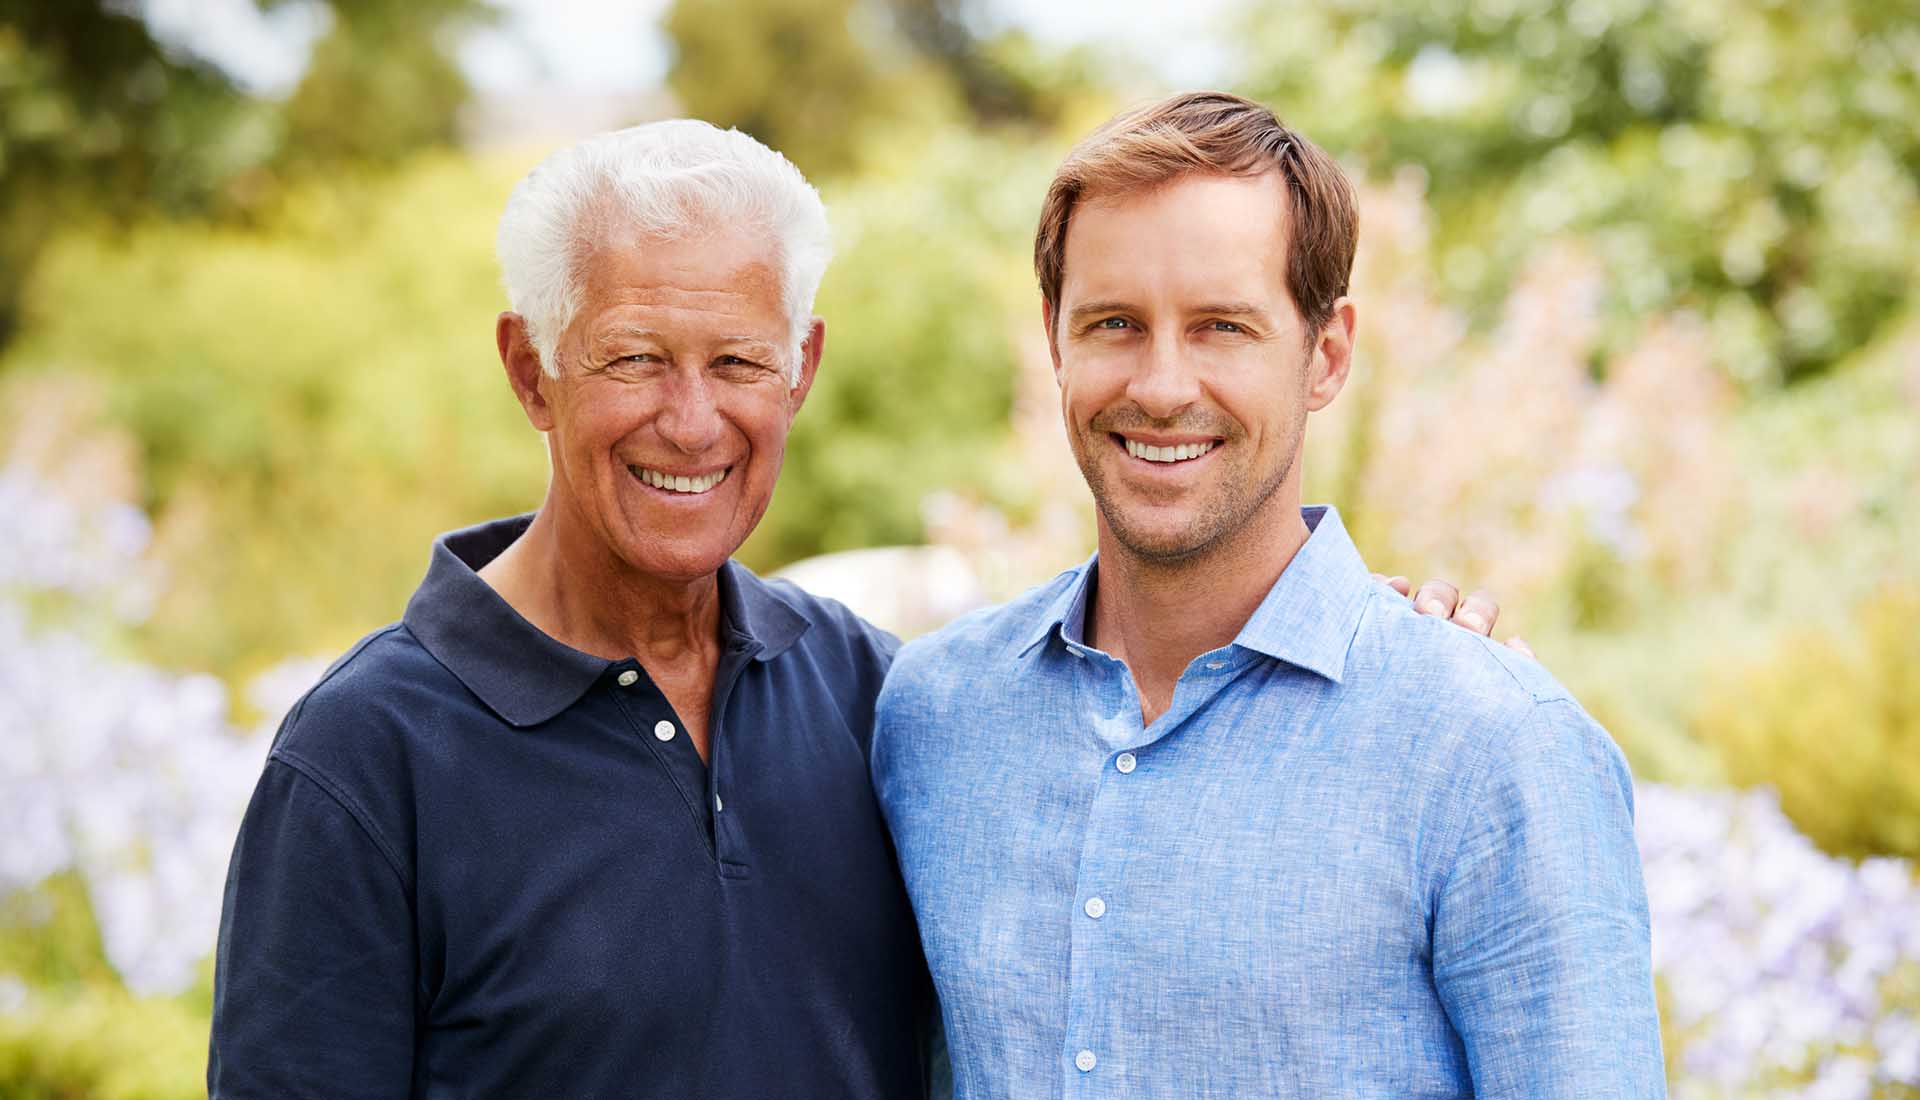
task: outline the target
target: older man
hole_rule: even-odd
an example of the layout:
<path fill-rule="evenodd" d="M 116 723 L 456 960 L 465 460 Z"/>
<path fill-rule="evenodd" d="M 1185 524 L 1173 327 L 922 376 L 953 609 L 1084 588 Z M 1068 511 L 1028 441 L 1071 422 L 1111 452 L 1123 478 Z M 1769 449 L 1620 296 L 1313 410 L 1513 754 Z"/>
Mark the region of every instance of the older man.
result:
<path fill-rule="evenodd" d="M 760 579 L 728 560 L 768 506 L 788 431 L 820 363 L 825 328 L 808 316 L 829 246 L 820 200 L 786 161 L 745 136 L 676 121 L 597 138 L 555 154 L 518 187 L 500 226 L 500 250 L 515 312 L 501 316 L 496 339 L 511 385 L 551 452 L 551 486 L 538 512 L 444 536 L 402 621 L 358 644 L 292 712 L 276 742 L 233 854 L 219 947 L 209 1086 L 213 1097 L 801 1096 L 919 1096 L 928 985 L 908 907 L 866 776 L 871 706 L 896 643 L 838 606 Z"/>
<path fill-rule="evenodd" d="M 496 342 L 511 386 L 551 454 L 552 481 L 537 513 L 444 535 L 402 620 L 357 644 L 291 712 L 277 738 L 233 854 L 218 952 L 209 1086 L 212 1097 L 910 1097 L 924 1092 L 931 991 L 909 906 L 867 774 L 871 711 L 896 643 L 837 604 L 759 578 L 728 560 L 768 507 L 788 431 L 820 365 L 825 331 L 810 309 L 829 251 L 820 199 L 785 159 L 741 134 L 677 120 L 604 135 L 552 155 L 516 189 L 501 223 L 499 247 L 514 311 L 499 317 Z"/>
<path fill-rule="evenodd" d="M 879 703 L 872 764 L 942 1003 L 957 1097 L 1648 1098 L 1664 1092 L 1644 893 L 1633 834 L 1628 770 L 1608 737 L 1536 662 L 1416 614 L 1371 579 L 1332 508 L 1301 509 L 1301 448 L 1308 417 L 1333 402 L 1348 376 L 1357 310 L 1346 294 L 1357 223 L 1351 189 L 1332 160 L 1257 104 L 1214 92 L 1178 96 L 1118 118 L 1077 146 L 1057 172 L 1042 213 L 1035 257 L 1068 437 L 1098 508 L 1098 555 L 1007 606 L 970 617 L 901 651 Z"/>

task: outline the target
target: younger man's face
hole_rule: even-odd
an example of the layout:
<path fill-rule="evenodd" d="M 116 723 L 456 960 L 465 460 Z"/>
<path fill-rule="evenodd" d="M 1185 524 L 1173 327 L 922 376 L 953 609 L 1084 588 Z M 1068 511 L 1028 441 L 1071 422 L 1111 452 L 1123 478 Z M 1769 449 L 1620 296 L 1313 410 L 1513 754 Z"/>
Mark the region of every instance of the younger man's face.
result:
<path fill-rule="evenodd" d="M 1190 560 L 1258 531 L 1299 500 L 1297 464 L 1307 413 L 1330 403 L 1344 377 L 1344 360 L 1331 385 L 1317 334 L 1309 334 L 1286 286 L 1288 195 L 1280 175 L 1250 177 L 1190 175 L 1146 191 L 1084 201 L 1075 209 L 1067 236 L 1062 287 L 1051 333 L 1068 437 L 1106 527 L 1120 547 L 1146 561 L 1173 563 Z"/>

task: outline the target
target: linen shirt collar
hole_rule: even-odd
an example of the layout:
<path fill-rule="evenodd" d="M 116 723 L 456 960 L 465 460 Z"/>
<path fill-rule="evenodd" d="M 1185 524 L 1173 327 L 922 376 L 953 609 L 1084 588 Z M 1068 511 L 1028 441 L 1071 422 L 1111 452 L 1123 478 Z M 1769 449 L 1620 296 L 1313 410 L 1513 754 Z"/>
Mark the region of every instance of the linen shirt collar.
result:
<path fill-rule="evenodd" d="M 1311 534 L 1234 639 L 1232 645 L 1272 657 L 1340 683 L 1347 655 L 1360 624 L 1371 589 L 1371 576 L 1333 506 L 1307 506 L 1301 512 Z M 1022 655 L 1057 635 L 1068 645 L 1082 645 L 1098 558 L 1097 554 L 1073 571 L 1073 578 L 1051 602 L 1020 649 Z"/>
<path fill-rule="evenodd" d="M 534 518 L 530 514 L 493 521 L 444 534 L 435 540 L 427 576 L 408 602 L 402 621 L 429 653 L 508 724 L 523 728 L 546 722 L 574 704 L 616 662 L 576 650 L 545 634 L 517 613 L 477 572 L 523 533 Z M 812 622 L 748 569 L 728 560 L 718 573 L 722 627 L 729 645 L 749 650 L 758 661 L 770 660 L 791 646 L 810 626 Z"/>

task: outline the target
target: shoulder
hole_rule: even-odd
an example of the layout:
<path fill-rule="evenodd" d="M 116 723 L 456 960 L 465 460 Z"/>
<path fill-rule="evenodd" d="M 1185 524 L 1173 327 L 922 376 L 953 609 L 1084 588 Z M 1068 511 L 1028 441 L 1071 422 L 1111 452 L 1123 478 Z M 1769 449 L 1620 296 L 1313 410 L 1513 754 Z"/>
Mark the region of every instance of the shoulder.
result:
<path fill-rule="evenodd" d="M 1541 663 L 1491 639 L 1429 615 L 1417 614 L 1407 600 L 1383 588 L 1371 595 L 1348 666 L 1361 676 L 1403 681 L 1416 694 L 1454 705 L 1521 710 L 1528 704 L 1571 698 L 1568 692 Z"/>
<path fill-rule="evenodd" d="M 883 667 L 891 662 L 901 643 L 893 634 L 867 621 L 838 600 L 813 594 L 784 578 L 755 577 L 768 594 L 786 604 L 810 624 L 798 643 L 805 647 L 824 647 L 838 651 L 865 662 L 877 662 Z"/>
<path fill-rule="evenodd" d="M 1431 746 L 1454 756 L 1454 775 L 1462 764 L 1482 777 L 1516 769 L 1579 768 L 1626 776 L 1625 760 L 1611 738 L 1543 664 L 1493 640 L 1431 617 L 1417 614 L 1402 598 L 1382 593 L 1371 601 L 1349 664 L 1349 685 L 1375 694 L 1391 710 L 1404 712 L 1409 726 Z"/>
<path fill-rule="evenodd" d="M 374 631 L 347 650 L 289 710 L 274 741 L 270 755 L 330 787 L 344 774 L 368 772 L 367 764 L 400 754 L 417 728 L 444 725 L 449 711 L 485 707 L 399 622 Z"/>

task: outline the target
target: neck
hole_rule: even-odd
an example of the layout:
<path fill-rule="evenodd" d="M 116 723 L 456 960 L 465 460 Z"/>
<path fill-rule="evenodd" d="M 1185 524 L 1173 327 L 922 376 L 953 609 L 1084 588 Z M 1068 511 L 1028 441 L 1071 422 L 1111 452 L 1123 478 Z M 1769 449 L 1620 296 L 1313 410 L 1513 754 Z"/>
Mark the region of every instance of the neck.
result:
<path fill-rule="evenodd" d="M 1149 723 L 1168 707 L 1177 679 L 1197 656 L 1229 644 L 1241 631 L 1310 534 L 1300 514 L 1298 489 L 1281 489 L 1242 530 L 1220 544 L 1192 557 L 1170 561 L 1142 557 L 1123 546 L 1103 519 L 1099 523 L 1099 565 L 1087 640 L 1129 665 L 1142 696 L 1143 717 Z"/>
<path fill-rule="evenodd" d="M 717 573 L 688 581 L 650 576 L 632 569 L 550 495 L 525 533 L 478 573 L 520 614 L 544 633 L 575 649 L 609 659 L 636 658 L 649 669 L 679 666 L 689 661 L 709 665 L 718 661 L 720 614 Z"/>

